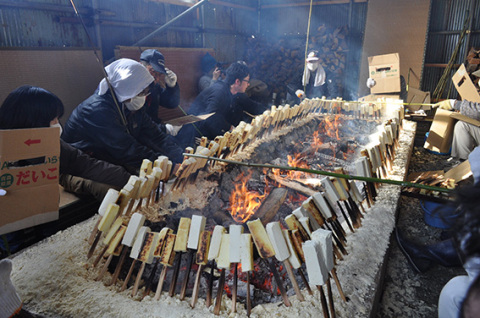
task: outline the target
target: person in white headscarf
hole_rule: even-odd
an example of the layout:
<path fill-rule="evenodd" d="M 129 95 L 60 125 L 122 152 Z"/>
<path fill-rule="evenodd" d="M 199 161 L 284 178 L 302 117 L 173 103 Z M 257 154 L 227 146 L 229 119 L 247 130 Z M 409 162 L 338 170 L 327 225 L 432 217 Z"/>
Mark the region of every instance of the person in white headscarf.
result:
<path fill-rule="evenodd" d="M 322 65 L 320 60 L 318 51 L 310 51 L 307 56 L 306 61 L 306 66 L 303 73 L 301 87 L 294 87 L 290 85 L 287 88 L 289 95 L 288 99 L 290 103 L 291 102 L 298 103 L 305 98 L 311 98 L 327 96 L 325 82 L 326 84 L 326 73 Z"/>
<path fill-rule="evenodd" d="M 133 60 L 122 58 L 108 65 L 105 70 L 109 80 L 102 79 L 95 93 L 75 108 L 65 125 L 62 139 L 77 148 L 99 159 L 123 166 L 134 174 L 140 167 L 143 159 L 155 160 L 161 155 L 168 156 L 172 162 L 177 163 L 183 161 L 182 150 L 172 137 L 161 131 L 146 112 L 144 106 L 146 97 L 149 93 L 149 86 L 154 80 L 147 69 L 141 64 Z"/>

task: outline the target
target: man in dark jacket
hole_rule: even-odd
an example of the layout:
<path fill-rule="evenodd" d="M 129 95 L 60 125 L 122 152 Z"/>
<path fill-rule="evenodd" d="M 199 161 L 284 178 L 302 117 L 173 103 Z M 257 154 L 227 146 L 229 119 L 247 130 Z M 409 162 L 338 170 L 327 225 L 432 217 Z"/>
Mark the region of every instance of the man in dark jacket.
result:
<path fill-rule="evenodd" d="M 203 121 L 197 122 L 193 124 L 184 125 L 176 137 L 180 144 L 185 147 L 191 146 L 195 146 L 195 138 L 204 136 L 211 140 L 218 136 L 222 135 L 230 129 L 238 120 L 234 117 L 237 113 L 232 104 L 234 95 L 238 93 L 245 93 L 250 81 L 250 73 L 248 68 L 244 62 L 234 62 L 226 71 L 226 76 L 225 81 L 218 81 L 200 93 L 192 104 L 189 110 L 189 114 L 200 115 L 216 113 Z"/>
<path fill-rule="evenodd" d="M 163 124 L 161 118 L 159 118 L 159 106 L 169 109 L 173 109 L 179 106 L 180 102 L 180 88 L 177 79 L 177 75 L 171 70 L 165 67 L 165 59 L 162 53 L 154 49 L 147 49 L 141 53 L 140 61 L 147 69 L 154 78 L 154 82 L 150 88 L 150 95 L 146 97 L 145 107 L 147 112 L 155 123 L 157 123 L 162 131 L 174 135 L 176 134 L 174 127 L 168 124 Z"/>
<path fill-rule="evenodd" d="M 155 160 L 161 155 L 166 155 L 174 164 L 183 161 L 182 150 L 176 143 L 173 137 L 162 132 L 146 112 L 144 107 L 145 97 L 148 93 L 148 86 L 153 82 L 153 78 L 145 67 L 135 61 L 128 59 L 121 59 L 112 63 L 105 68 L 116 96 L 117 105 L 105 80 L 102 80 L 97 91 L 85 101 L 75 108 L 65 125 L 62 139 L 79 149 L 99 159 L 123 166 L 130 172 L 135 173 L 140 167 L 143 159 Z"/>

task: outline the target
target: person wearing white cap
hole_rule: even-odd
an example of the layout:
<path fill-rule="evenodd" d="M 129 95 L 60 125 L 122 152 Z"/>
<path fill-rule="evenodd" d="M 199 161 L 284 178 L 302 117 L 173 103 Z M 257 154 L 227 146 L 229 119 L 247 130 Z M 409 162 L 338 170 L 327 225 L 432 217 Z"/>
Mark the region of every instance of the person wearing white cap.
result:
<path fill-rule="evenodd" d="M 318 51 L 313 50 L 308 53 L 306 60 L 306 66 L 304 70 L 302 78 L 301 86 L 294 87 L 289 85 L 287 88 L 289 95 L 287 99 L 291 102 L 299 103 L 302 99 L 307 98 L 321 97 L 325 95 L 326 88 L 324 84 L 326 83 L 326 73 L 322 65 L 320 60 Z"/>
<path fill-rule="evenodd" d="M 65 125 L 62 138 L 73 146 L 99 159 L 123 166 L 134 174 L 140 167 L 143 159 L 155 160 L 161 155 L 166 155 L 174 164 L 183 161 L 182 150 L 172 137 L 161 131 L 146 112 L 144 105 L 146 97 L 149 93 L 149 85 L 155 80 L 147 69 L 140 63 L 130 59 L 122 58 L 108 65 L 105 70 L 113 91 L 109 87 L 106 79 L 102 79 L 95 93 L 75 108 Z"/>
<path fill-rule="evenodd" d="M 480 127 L 460 120 L 455 124 L 452 143 L 451 156 L 462 161 L 467 159 L 471 151 L 476 147 L 480 145 Z M 461 114 L 471 118 L 480 122 L 480 103 L 464 100 L 460 101 L 452 99 L 447 99 L 434 105 L 434 107 L 438 107 L 441 109 L 458 111 Z M 471 73 L 475 76 L 480 77 L 480 70 Z"/>
<path fill-rule="evenodd" d="M 147 96 L 145 104 L 146 110 L 154 122 L 158 124 L 161 130 L 171 135 L 175 135 L 181 127 L 175 127 L 169 124 L 164 124 L 159 116 L 159 112 L 160 106 L 169 109 L 173 109 L 179 106 L 180 102 L 180 87 L 177 81 L 177 75 L 171 70 L 165 67 L 165 59 L 163 54 L 157 50 L 153 49 L 147 49 L 142 52 L 140 56 L 140 63 L 145 66 L 150 73 L 155 79 L 150 88 L 150 95 Z"/>

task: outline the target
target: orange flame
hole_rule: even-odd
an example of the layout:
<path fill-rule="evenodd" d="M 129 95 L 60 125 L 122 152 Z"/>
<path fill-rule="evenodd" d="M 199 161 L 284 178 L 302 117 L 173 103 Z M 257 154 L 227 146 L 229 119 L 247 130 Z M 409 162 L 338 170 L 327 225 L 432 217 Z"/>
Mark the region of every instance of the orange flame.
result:
<path fill-rule="evenodd" d="M 251 176 L 251 172 L 246 178 L 242 172 L 236 179 L 235 189 L 232 192 L 229 199 L 230 205 L 229 211 L 232 216 L 236 222 L 240 223 L 244 223 L 254 214 L 261 204 L 261 203 L 268 193 L 262 194 L 255 191 L 251 191 L 247 189 L 247 184 Z"/>

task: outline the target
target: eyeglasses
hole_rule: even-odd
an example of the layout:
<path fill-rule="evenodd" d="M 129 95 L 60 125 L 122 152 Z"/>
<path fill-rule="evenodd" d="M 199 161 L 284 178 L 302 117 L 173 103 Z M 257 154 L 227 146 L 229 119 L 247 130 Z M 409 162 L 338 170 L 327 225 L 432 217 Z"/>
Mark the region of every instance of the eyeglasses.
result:
<path fill-rule="evenodd" d="M 243 80 L 241 81 L 248 82 L 246 83 L 250 84 L 250 80 L 241 79 Z"/>

